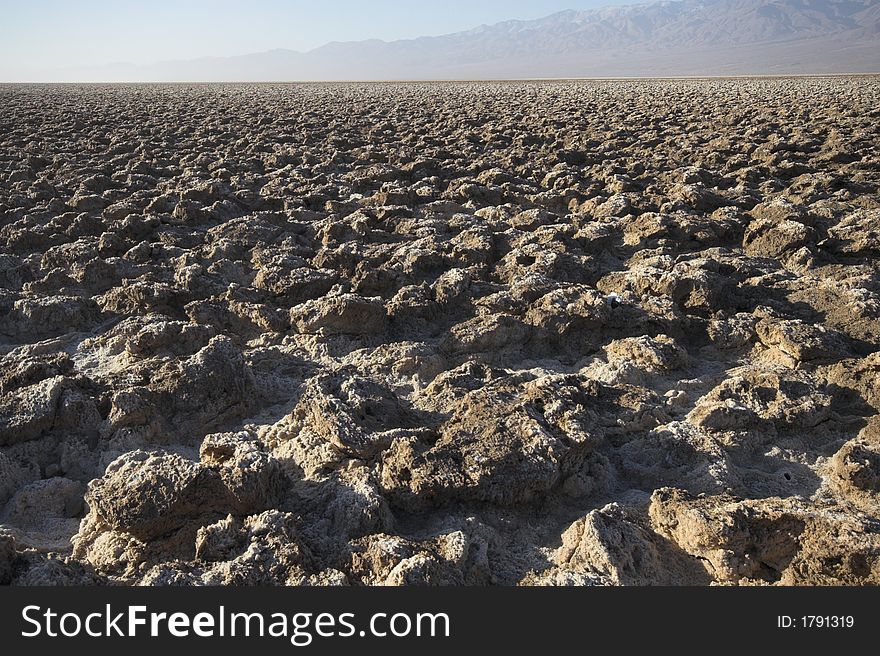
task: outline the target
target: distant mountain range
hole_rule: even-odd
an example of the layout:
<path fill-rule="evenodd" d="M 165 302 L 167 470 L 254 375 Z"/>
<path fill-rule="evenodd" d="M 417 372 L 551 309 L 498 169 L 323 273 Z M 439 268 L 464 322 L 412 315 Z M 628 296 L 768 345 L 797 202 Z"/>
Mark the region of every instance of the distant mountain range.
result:
<path fill-rule="evenodd" d="M 565 11 L 535 20 L 512 20 L 449 35 L 386 42 L 377 40 L 331 43 L 306 53 L 280 49 L 243 56 L 166 62 L 143 66 L 121 64 L 98 68 L 65 70 L 48 75 L 54 79 L 108 81 L 238 81 L 472 79 L 831 73 L 880 72 L 880 0 L 683 0 L 610 7 L 587 11 Z"/>

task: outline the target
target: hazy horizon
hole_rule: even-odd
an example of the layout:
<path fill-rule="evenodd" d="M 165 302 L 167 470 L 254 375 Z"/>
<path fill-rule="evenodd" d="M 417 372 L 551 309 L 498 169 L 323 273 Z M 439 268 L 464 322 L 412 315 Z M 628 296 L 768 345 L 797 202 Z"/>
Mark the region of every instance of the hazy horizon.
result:
<path fill-rule="evenodd" d="M 26 3 L 0 0 L 0 9 L 5 23 L 0 42 L 0 81 L 17 82 L 40 80 L 79 69 L 130 65 L 141 66 L 183 60 L 238 56 L 283 49 L 306 53 L 331 43 L 373 40 L 391 41 L 449 34 L 509 20 L 537 19 L 566 9 L 588 9 L 627 4 L 642 4 L 637 0 L 453 0 L 431 4 L 399 0 L 382 0 L 366 3 L 355 0 L 334 0 L 318 4 L 307 0 L 251 0 L 244 5 L 240 0 L 157 0 L 151 3 L 98 0 L 70 3 L 53 0 L 37 0 Z"/>
<path fill-rule="evenodd" d="M 301 0 L 254 0 L 246 4 L 238 0 L 161 0 L 151 4 L 97 0 L 66 4 L 51 0 L 38 0 L 24 6 L 1 0 L 5 28 L 0 46 L 0 82 L 183 82 L 492 79 L 818 74 L 880 72 L 880 0 L 683 0 L 644 2 L 629 0 L 454 0 L 438 5 L 389 0 L 370 3 L 342 0 L 317 5 Z"/>

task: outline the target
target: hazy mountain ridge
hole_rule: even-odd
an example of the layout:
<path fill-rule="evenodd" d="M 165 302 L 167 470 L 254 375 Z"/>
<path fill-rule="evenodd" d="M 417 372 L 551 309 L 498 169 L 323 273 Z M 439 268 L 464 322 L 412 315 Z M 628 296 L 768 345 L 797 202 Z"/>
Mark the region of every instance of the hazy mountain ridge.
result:
<path fill-rule="evenodd" d="M 355 42 L 334 42 L 305 53 L 281 49 L 244 56 L 161 63 L 148 66 L 117 65 L 100 69 L 66 71 L 66 79 L 169 81 L 232 81 L 492 78 L 791 73 L 880 72 L 880 0 L 684 0 L 609 7 L 584 11 L 567 10 L 533 21 L 512 20 L 453 34 L 388 42 L 373 39 Z"/>

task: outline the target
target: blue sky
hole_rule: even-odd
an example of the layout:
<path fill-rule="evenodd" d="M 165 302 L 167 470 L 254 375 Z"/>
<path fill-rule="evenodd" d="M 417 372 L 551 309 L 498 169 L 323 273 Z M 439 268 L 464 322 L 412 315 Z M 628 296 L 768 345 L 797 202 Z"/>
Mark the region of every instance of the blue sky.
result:
<path fill-rule="evenodd" d="M 277 48 L 308 50 L 328 42 L 374 38 L 387 40 L 448 33 L 512 18 L 536 18 L 569 8 L 580 9 L 619 4 L 633 4 L 635 0 L 413 0 L 140 0 L 0 0 L 0 73 L 12 74 L 59 67 L 88 66 L 118 62 L 147 63 L 166 60 L 243 54 Z"/>

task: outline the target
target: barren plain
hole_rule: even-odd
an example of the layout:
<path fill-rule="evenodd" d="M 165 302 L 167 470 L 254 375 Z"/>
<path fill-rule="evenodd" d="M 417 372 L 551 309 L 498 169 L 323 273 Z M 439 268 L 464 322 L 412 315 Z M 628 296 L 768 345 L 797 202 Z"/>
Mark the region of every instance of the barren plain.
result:
<path fill-rule="evenodd" d="M 326 85 L 0 86 L 0 582 L 17 584 L 602 585 L 685 584 L 877 584 L 880 572 L 880 77 L 836 78 Z"/>

